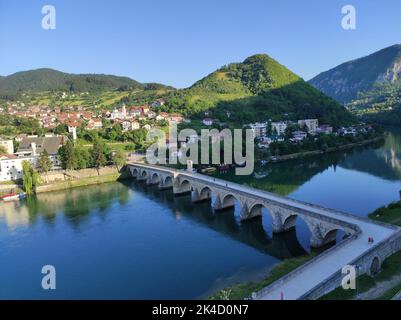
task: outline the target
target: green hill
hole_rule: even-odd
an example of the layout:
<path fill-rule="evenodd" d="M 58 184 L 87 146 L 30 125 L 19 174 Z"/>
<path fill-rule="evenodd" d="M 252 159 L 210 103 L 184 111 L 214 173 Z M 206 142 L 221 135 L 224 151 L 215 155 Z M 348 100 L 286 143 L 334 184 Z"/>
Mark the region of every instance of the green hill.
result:
<path fill-rule="evenodd" d="M 336 102 L 311 86 L 301 78 L 267 55 L 259 54 L 250 57 L 241 63 L 233 63 L 223 67 L 197 82 L 190 88 L 170 93 L 167 99 L 166 110 L 182 112 L 189 116 L 204 117 L 205 111 L 209 111 L 213 116 L 223 121 L 246 123 L 250 121 L 262 121 L 270 118 L 275 119 L 318 118 L 323 122 L 335 124 L 351 121 L 352 118 L 348 112 Z"/>
<path fill-rule="evenodd" d="M 127 77 L 121 77 L 112 75 L 96 74 L 71 74 L 45 68 L 41 69 L 20 72 L 4 77 L 0 77 L 0 96 L 16 96 L 20 93 L 37 93 L 51 91 L 61 91 L 78 93 L 83 92 L 96 92 L 108 90 L 119 90 L 124 91 L 136 89 L 146 89 L 155 87 L 159 88 L 165 86 L 158 84 L 143 84 Z"/>

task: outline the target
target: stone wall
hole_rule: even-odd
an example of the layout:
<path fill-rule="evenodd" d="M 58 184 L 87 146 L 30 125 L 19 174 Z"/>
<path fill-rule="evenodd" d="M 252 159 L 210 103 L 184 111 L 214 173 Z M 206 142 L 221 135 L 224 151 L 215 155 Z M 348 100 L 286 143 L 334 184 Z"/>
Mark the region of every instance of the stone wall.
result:
<path fill-rule="evenodd" d="M 396 253 L 401 250 L 401 230 L 391 237 L 383 241 L 375 246 L 370 250 L 350 263 L 350 265 L 356 266 L 360 266 L 358 273 L 359 275 L 366 274 L 371 274 L 371 270 L 372 263 L 375 258 L 378 258 L 381 265 L 385 259 Z M 327 294 L 340 286 L 344 275 L 339 271 L 333 275 L 333 276 L 321 283 L 317 286 L 302 296 L 300 299 L 307 300 L 315 300 Z"/>

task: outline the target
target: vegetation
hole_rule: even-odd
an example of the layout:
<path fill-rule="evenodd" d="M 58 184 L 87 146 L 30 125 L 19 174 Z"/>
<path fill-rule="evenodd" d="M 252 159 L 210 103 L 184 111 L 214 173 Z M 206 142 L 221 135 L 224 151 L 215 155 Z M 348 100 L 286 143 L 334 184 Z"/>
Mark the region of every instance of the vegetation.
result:
<path fill-rule="evenodd" d="M 393 277 L 401 275 L 401 252 L 398 252 L 385 260 L 382 265 L 382 269 L 381 272 L 374 276 L 363 275 L 358 277 L 357 281 L 358 293 L 363 293 L 373 288 L 379 284 L 389 280 Z M 350 300 L 356 297 L 356 290 L 344 290 L 341 286 L 321 298 L 323 300 Z"/>
<path fill-rule="evenodd" d="M 126 91 L 136 89 L 148 90 L 164 88 L 166 87 L 160 84 L 143 84 L 126 77 L 120 77 L 112 75 L 96 74 L 70 74 L 50 69 L 41 69 L 19 72 L 6 77 L 0 78 L 0 95 L 4 97 L 16 96 L 20 92 L 41 92 L 58 91 L 78 93 L 111 90 Z"/>
<path fill-rule="evenodd" d="M 394 202 L 390 204 L 387 206 L 382 207 L 376 210 L 368 216 L 372 219 L 383 222 L 394 224 L 400 226 L 401 226 L 401 201 L 397 201 L 399 202 Z"/>
<path fill-rule="evenodd" d="M 302 257 L 287 259 L 283 261 L 273 268 L 269 273 L 266 278 L 259 282 L 251 282 L 238 284 L 228 288 L 221 290 L 208 298 L 214 300 L 241 300 L 248 297 L 251 297 L 252 293 L 260 290 L 297 268 L 315 256 L 315 254 L 310 254 Z"/>
<path fill-rule="evenodd" d="M 38 160 L 38 165 L 41 172 L 45 174 L 46 177 L 49 170 L 50 171 L 52 167 L 52 162 L 47 151 L 45 149 L 41 154 Z"/>
<path fill-rule="evenodd" d="M 352 121 L 350 114 L 333 100 L 311 86 L 299 77 L 273 59 L 266 55 L 256 55 L 246 59 L 243 63 L 236 63 L 225 66 L 214 72 L 187 89 L 171 92 L 166 95 L 166 105 L 160 109 L 167 111 L 180 112 L 188 116 L 200 119 L 205 116 L 205 112 L 222 121 L 240 124 L 269 119 L 282 119 L 284 114 L 290 120 L 295 120 L 299 118 L 318 118 L 321 122 L 335 125 L 339 123 L 346 123 Z"/>
<path fill-rule="evenodd" d="M 118 171 L 125 165 L 126 161 L 126 156 L 125 151 L 124 153 L 121 149 L 116 151 L 115 151 L 112 156 L 112 160 L 116 167 Z"/>
<path fill-rule="evenodd" d="M 399 126 L 401 122 L 401 79 L 398 80 L 390 83 L 390 82 L 379 83 L 374 85 L 372 90 L 360 93 L 357 99 L 348 104 L 347 103 L 347 108 L 352 112 L 359 116 L 366 121 L 373 121 L 381 124 Z"/>
<path fill-rule="evenodd" d="M 39 182 L 39 175 L 37 171 L 33 168 L 30 162 L 25 160 L 22 164 L 23 170 L 23 188 L 26 194 L 30 195 L 35 192 L 35 188 L 38 186 Z"/>
<path fill-rule="evenodd" d="M 361 142 L 371 139 L 379 137 L 382 135 L 382 130 L 378 128 L 376 130 L 371 132 L 361 133 L 355 136 L 350 135 L 342 136 L 328 135 L 322 134 L 316 137 L 310 137 L 299 143 L 294 143 L 289 141 L 279 142 L 274 142 L 270 144 L 268 154 L 273 156 L 286 155 L 318 150 L 325 151 L 331 148 L 338 148 L 345 145 L 350 144 Z"/>
<path fill-rule="evenodd" d="M 342 103 L 351 101 L 357 99 L 359 93 L 369 91 L 374 87 L 377 82 L 382 82 L 382 80 L 388 80 L 390 83 L 397 78 L 397 74 L 393 74 L 392 71 L 397 69 L 395 66 L 401 63 L 401 45 L 393 45 L 365 57 L 344 63 L 328 71 L 321 73 L 310 81 L 311 84 L 329 96 Z"/>

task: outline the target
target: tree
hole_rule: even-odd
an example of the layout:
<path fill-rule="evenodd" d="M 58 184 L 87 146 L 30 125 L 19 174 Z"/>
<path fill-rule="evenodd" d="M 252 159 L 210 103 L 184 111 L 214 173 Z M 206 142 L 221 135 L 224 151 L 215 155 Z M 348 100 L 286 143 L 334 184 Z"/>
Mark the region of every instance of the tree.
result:
<path fill-rule="evenodd" d="M 76 154 L 73 143 L 69 140 L 66 144 L 59 149 L 58 154 L 62 165 L 62 169 L 73 170 L 77 167 L 77 163 Z"/>
<path fill-rule="evenodd" d="M 39 175 L 37 171 L 32 167 L 30 162 L 26 160 L 22 162 L 23 172 L 23 186 L 24 190 L 27 195 L 31 195 L 35 190 L 36 187 L 39 183 Z"/>
<path fill-rule="evenodd" d="M 112 160 L 116 167 L 119 172 L 120 170 L 120 168 L 124 166 L 126 162 L 126 155 L 122 150 L 118 150 L 112 154 Z"/>
<path fill-rule="evenodd" d="M 94 167 L 97 169 L 99 175 L 99 169 L 106 164 L 107 158 L 107 147 L 103 141 L 99 139 L 94 142 L 93 147 L 91 151 L 91 154 L 93 162 Z"/>
<path fill-rule="evenodd" d="M 49 172 L 52 167 L 52 162 L 47 151 L 45 149 L 40 156 L 38 160 L 38 164 L 41 171 L 41 172 L 45 174 L 46 178 L 46 183 L 47 181 L 47 176 L 48 170 Z"/>

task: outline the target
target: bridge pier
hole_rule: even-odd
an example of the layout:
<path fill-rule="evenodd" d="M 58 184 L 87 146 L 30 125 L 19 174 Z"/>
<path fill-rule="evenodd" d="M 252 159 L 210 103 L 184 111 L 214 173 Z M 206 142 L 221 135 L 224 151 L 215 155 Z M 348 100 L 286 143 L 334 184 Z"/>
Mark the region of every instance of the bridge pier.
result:
<path fill-rule="evenodd" d="M 173 184 L 173 192 L 175 196 L 179 196 L 191 194 L 192 190 L 192 187 L 190 183 L 186 180 L 182 181 L 184 182 L 179 181 L 179 179 L 174 179 Z"/>
<path fill-rule="evenodd" d="M 325 232 L 324 228 L 325 227 L 320 224 L 314 224 L 311 229 L 310 227 L 311 232 L 311 236 L 310 243 L 311 248 L 319 248 L 327 245 L 336 241 L 337 230 L 336 229 L 328 232 Z"/>
<path fill-rule="evenodd" d="M 247 203 L 245 203 L 241 208 L 241 213 L 240 217 L 242 222 L 248 221 L 262 216 L 262 206 L 255 206 L 250 209 L 249 208 Z"/>
<path fill-rule="evenodd" d="M 294 214 L 286 215 L 279 212 L 274 212 L 276 213 L 272 213 L 273 222 L 272 220 L 273 233 L 278 234 L 287 232 L 292 230 L 295 229 L 296 225 L 297 215 Z"/>
<path fill-rule="evenodd" d="M 196 188 L 192 194 L 192 202 L 195 203 L 206 201 L 210 201 L 211 199 L 211 192 L 208 190 L 202 190 L 199 192 L 198 188 L 197 190 Z"/>
<path fill-rule="evenodd" d="M 221 211 L 226 210 L 232 208 L 234 208 L 235 204 L 236 203 L 233 203 L 229 202 L 223 205 L 221 198 L 222 197 L 218 195 L 217 197 L 216 195 L 216 201 L 214 203 L 213 207 L 214 211 Z"/>

